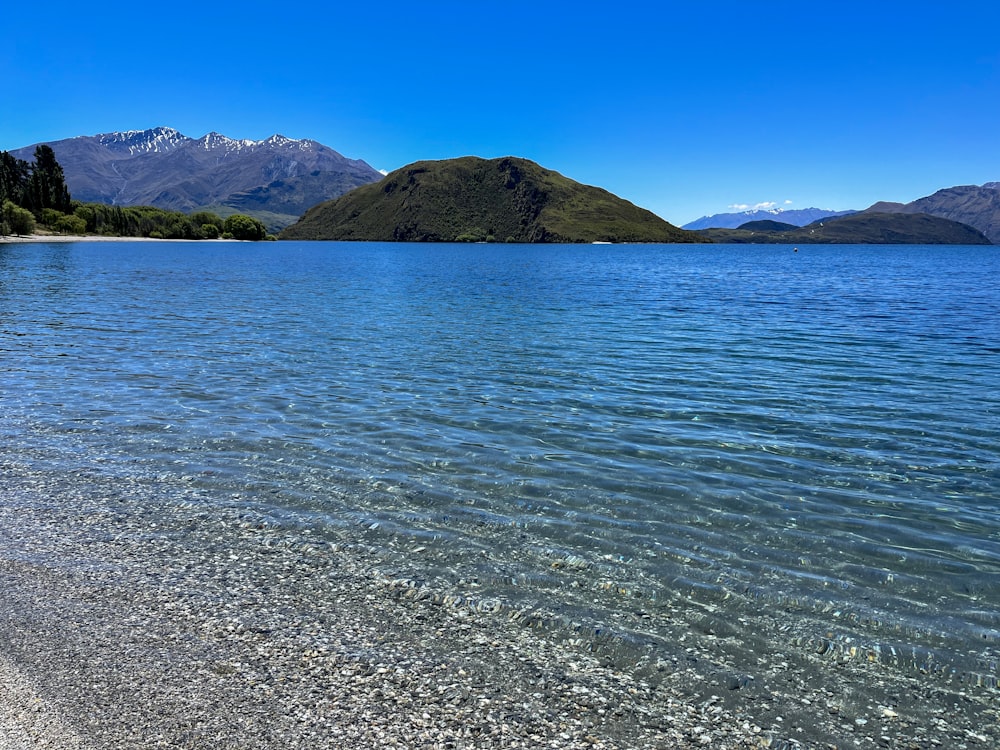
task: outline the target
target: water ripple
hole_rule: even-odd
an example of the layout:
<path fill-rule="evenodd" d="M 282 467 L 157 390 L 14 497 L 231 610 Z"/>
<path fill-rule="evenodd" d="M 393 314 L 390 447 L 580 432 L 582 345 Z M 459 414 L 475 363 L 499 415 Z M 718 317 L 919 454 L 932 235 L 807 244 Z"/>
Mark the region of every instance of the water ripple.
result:
<path fill-rule="evenodd" d="M 616 621 L 619 635 L 671 640 L 680 619 L 696 631 L 722 633 L 737 616 L 785 612 L 786 642 L 830 659 L 869 658 L 924 668 L 934 658 L 995 689 L 1000 600 L 1000 358 L 1000 293 L 982 280 L 1000 277 L 1000 260 L 992 248 L 824 248 L 791 257 L 785 248 L 620 247 L 460 247 L 284 243 L 273 247 L 92 244 L 0 246 L 0 346 L 3 450 L 24 453 L 71 444 L 121 471 L 178 477 L 207 494 L 269 508 L 276 518 L 298 518 L 335 540 L 351 534 L 385 550 L 402 579 L 449 588 L 475 579 L 480 611 L 518 611 L 543 600 L 559 620 Z M 671 615 L 629 624 L 634 601 Z M 733 650 L 749 665 L 761 639 L 748 638 Z"/>

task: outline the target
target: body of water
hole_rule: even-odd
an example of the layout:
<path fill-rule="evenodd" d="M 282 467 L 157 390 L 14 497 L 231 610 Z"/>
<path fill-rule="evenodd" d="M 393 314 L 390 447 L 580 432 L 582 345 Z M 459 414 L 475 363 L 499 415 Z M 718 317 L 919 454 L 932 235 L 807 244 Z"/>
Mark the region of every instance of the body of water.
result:
<path fill-rule="evenodd" d="M 414 596 L 426 591 L 497 613 L 540 612 L 538 625 L 594 642 L 647 667 L 691 638 L 714 639 L 729 666 L 751 678 L 761 652 L 870 662 L 978 691 L 996 691 L 1000 632 L 1000 253 L 994 247 L 822 246 L 472 246 L 327 243 L 105 243 L 0 245 L 0 454 L 29 471 L 71 483 L 83 470 L 197 489 L 199 502 L 252 506 L 278 526 L 299 526 L 318 538 L 363 545 L 383 555 L 382 571 Z"/>

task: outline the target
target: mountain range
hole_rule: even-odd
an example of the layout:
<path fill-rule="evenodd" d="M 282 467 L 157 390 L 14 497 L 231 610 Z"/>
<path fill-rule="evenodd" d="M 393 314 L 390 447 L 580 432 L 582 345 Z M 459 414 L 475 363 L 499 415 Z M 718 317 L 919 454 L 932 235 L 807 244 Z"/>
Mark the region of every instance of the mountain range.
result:
<path fill-rule="evenodd" d="M 906 204 L 886 202 L 879 202 L 868 208 L 867 212 L 916 214 L 922 213 L 945 218 L 967 224 L 981 231 L 995 244 L 1000 244 L 1000 182 L 991 182 L 980 185 L 958 186 L 942 189 L 929 196 L 921 198 Z"/>
<path fill-rule="evenodd" d="M 681 230 L 650 212 L 597 187 L 584 185 L 528 160 L 514 157 L 487 160 L 473 156 L 455 159 L 416 162 L 391 173 L 378 183 L 362 186 L 338 198 L 310 209 L 301 220 L 281 233 L 280 239 L 404 241 L 450 242 L 459 241 L 489 241 L 531 243 L 653 242 L 704 242 L 698 234 Z"/>
<path fill-rule="evenodd" d="M 980 231 L 966 224 L 925 213 L 891 213 L 864 211 L 820 220 L 802 227 L 776 221 L 762 220 L 748 222 L 735 229 L 719 228 L 696 230 L 706 239 L 719 243 L 779 244 L 936 244 L 969 245 L 991 244 L 990 240 Z"/>
<path fill-rule="evenodd" d="M 76 200 L 126 206 L 145 205 L 186 212 L 209 209 L 223 216 L 243 212 L 262 220 L 274 232 L 294 222 L 310 207 L 362 185 L 379 180 L 384 176 L 362 160 L 350 159 L 317 141 L 292 139 L 276 134 L 264 140 L 235 140 L 214 132 L 195 139 L 166 126 L 145 130 L 107 133 L 48 142 L 61 166 L 72 197 Z M 37 144 L 10 152 L 17 158 L 31 160 Z"/>
<path fill-rule="evenodd" d="M 525 160 L 507 157 L 504 181 L 516 174 L 527 177 L 531 190 L 523 185 L 513 192 L 491 193 L 496 181 L 470 160 L 445 160 L 440 170 L 428 161 L 404 167 L 406 184 L 383 180 L 383 175 L 361 159 L 351 159 L 316 141 L 291 139 L 277 134 L 263 140 L 237 140 L 214 132 L 193 139 L 167 126 L 149 129 L 124 131 L 45 142 L 53 149 L 74 200 L 124 206 L 146 205 L 189 213 L 205 209 L 224 217 L 241 212 L 261 220 L 272 233 L 298 223 L 308 210 L 373 183 L 398 186 L 394 208 L 391 200 L 371 202 L 372 193 L 363 193 L 349 201 L 355 211 L 364 202 L 366 216 L 340 217 L 339 234 L 414 238 L 470 236 L 480 229 L 496 238 L 533 238 L 525 241 L 567 241 L 570 237 L 633 241 L 638 237 L 669 236 L 683 239 L 647 241 L 695 241 L 742 227 L 757 234 L 755 243 L 784 230 L 767 224 L 747 229 L 747 222 L 769 222 L 787 227 L 812 227 L 806 239 L 785 239 L 802 243 L 819 235 L 834 237 L 828 229 L 817 233 L 814 224 L 858 214 L 875 214 L 879 217 L 832 226 L 857 242 L 892 242 L 905 235 L 920 243 L 920 231 L 928 231 L 927 242 L 953 241 L 941 238 L 975 237 L 939 223 L 887 219 L 889 215 L 927 215 L 964 224 L 981 232 L 992 242 L 1000 245 L 1000 182 L 945 188 L 909 203 L 879 202 L 861 212 L 818 209 L 761 209 L 703 217 L 678 229 L 656 216 L 600 189 L 581 185 Z M 320 212 L 294 232 L 329 232 L 337 209 L 327 207 Z M 10 152 L 14 157 L 31 162 L 38 143 Z M 418 213 L 409 188 L 420 184 L 423 200 Z M 516 194 L 518 205 L 501 207 L 505 199 Z M 460 213 L 447 220 L 448 201 Z M 681 232 L 709 229 L 704 235 Z M 507 220 L 517 213 L 516 226 Z"/>
<path fill-rule="evenodd" d="M 1000 182 L 989 182 L 984 184 L 948 187 L 908 203 L 878 202 L 860 212 L 849 211 L 839 212 L 810 209 L 784 211 L 780 209 L 757 210 L 703 217 L 682 227 L 696 230 L 735 229 L 755 231 L 748 222 L 770 221 L 799 227 L 812 226 L 818 221 L 847 217 L 853 214 L 893 214 L 926 215 L 964 224 L 980 232 L 993 244 L 1000 244 Z M 922 227 L 931 231 L 928 242 L 940 242 L 942 237 L 959 237 L 963 232 L 947 229 L 945 225 L 914 222 L 892 222 L 883 217 L 875 220 L 833 225 L 851 236 L 864 227 L 875 232 L 866 242 L 885 242 L 880 237 L 909 236 Z M 754 242 L 766 242 L 764 235 L 776 228 L 756 227 L 758 234 Z M 709 231 L 705 234 L 720 241 L 724 233 Z M 808 239 L 792 239 L 790 234 L 782 241 L 807 243 Z M 731 239 L 726 241 L 751 241 Z"/>
<path fill-rule="evenodd" d="M 754 209 L 738 212 L 717 214 L 710 216 L 705 216 L 682 226 L 683 229 L 692 230 L 715 228 L 735 229 L 748 222 L 758 220 L 774 220 L 800 227 L 822 219 L 846 215 L 855 211 L 836 211 L 816 208 L 796 209 L 776 209 Z"/>

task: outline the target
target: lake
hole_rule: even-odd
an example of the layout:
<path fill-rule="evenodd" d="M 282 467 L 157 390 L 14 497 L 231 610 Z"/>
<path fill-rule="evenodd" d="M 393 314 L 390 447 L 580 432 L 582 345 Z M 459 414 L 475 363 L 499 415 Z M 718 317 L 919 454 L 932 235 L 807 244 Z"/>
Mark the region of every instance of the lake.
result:
<path fill-rule="evenodd" d="M 433 595 L 574 638 L 650 674 L 683 644 L 714 649 L 741 685 L 750 682 L 767 654 L 827 664 L 867 663 L 972 693 L 996 695 L 1000 642 L 1000 253 L 995 247 L 862 246 L 591 246 L 90 242 L 0 245 L 0 458 L 32 488 L 3 501 L 31 516 L 72 485 L 110 477 L 206 507 L 247 507 L 271 524 L 341 545 L 363 545 L 384 577 L 415 598 Z M 96 560 L 49 557 L 27 529 L 2 552 L 50 565 L 97 566 Z M 128 508 L 154 536 L 158 502 L 147 508 L 130 496 Z M 109 531 L 82 524 L 74 533 L 99 536 Z"/>

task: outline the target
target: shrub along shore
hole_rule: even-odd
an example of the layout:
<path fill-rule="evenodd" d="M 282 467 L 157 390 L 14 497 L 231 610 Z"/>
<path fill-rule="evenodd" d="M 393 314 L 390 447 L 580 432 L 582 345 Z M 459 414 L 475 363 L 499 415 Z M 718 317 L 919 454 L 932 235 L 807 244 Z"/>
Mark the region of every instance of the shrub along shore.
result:
<path fill-rule="evenodd" d="M 231 239 L 255 241 L 275 238 L 258 219 L 236 213 L 224 219 L 212 212 L 199 212 L 188 214 L 145 206 L 112 206 L 103 204 L 71 202 L 72 213 L 66 213 L 50 208 L 41 209 L 37 215 L 8 201 L 4 202 L 0 220 L 0 237 L 17 241 L 39 236 L 46 241 L 55 241 L 61 237 L 107 239 L 166 239 L 199 240 Z"/>

